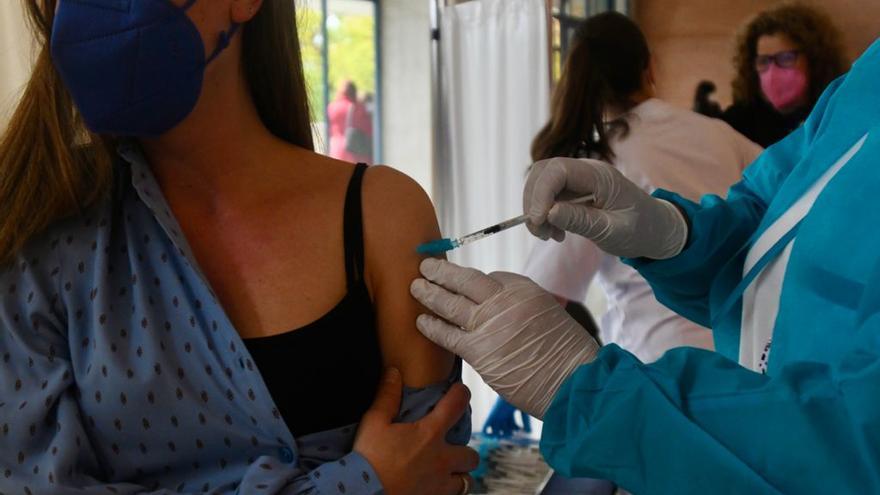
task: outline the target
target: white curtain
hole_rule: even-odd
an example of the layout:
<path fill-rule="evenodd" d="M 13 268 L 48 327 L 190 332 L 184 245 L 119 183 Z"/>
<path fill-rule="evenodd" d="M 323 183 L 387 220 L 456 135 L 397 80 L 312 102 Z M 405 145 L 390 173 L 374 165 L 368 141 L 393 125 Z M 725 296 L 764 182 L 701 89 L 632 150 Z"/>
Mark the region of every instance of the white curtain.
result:
<path fill-rule="evenodd" d="M 16 0 L 0 0 L 0 134 L 5 127 L 8 118 L 17 101 L 30 73 L 31 61 L 33 53 L 32 38 L 29 32 L 22 7 L 23 2 Z"/>
<path fill-rule="evenodd" d="M 547 20 L 544 0 L 473 0 L 443 9 L 441 29 L 441 117 L 444 139 L 440 145 L 436 176 L 437 203 L 444 236 L 459 236 L 510 218 L 522 213 L 521 193 L 530 159 L 529 147 L 532 139 L 549 116 L 549 73 Z M 534 240 L 523 226 L 450 252 L 451 261 L 486 271 L 521 271 Z M 474 426 L 481 426 L 496 396 L 469 368 L 465 373 L 465 382 L 473 391 Z"/>

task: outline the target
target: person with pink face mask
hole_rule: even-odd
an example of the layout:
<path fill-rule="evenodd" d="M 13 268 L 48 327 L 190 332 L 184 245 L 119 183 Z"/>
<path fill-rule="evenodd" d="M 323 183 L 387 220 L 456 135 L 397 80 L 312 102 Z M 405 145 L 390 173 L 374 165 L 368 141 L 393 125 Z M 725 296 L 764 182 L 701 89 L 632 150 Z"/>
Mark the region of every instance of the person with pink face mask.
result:
<path fill-rule="evenodd" d="M 745 26 L 738 37 L 734 64 L 738 72 L 732 84 L 734 104 L 723 113 L 722 119 L 757 144 L 767 147 L 782 139 L 802 123 L 827 85 L 845 71 L 847 66 L 841 46 L 839 33 L 825 13 L 811 6 L 799 3 L 789 3 L 760 13 Z"/>

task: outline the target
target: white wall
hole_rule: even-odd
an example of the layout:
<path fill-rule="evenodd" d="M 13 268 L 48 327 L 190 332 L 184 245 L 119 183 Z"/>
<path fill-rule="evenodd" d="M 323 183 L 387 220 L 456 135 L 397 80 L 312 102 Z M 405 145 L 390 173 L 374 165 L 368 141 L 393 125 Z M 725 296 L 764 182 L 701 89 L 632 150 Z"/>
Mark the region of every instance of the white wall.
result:
<path fill-rule="evenodd" d="M 381 19 L 382 80 L 383 100 L 382 105 L 383 161 L 414 178 L 430 194 L 432 190 L 432 119 L 429 0 L 382 0 Z"/>
<path fill-rule="evenodd" d="M 15 105 L 30 72 L 31 58 L 33 51 L 30 43 L 31 37 L 25 19 L 21 0 L 0 0 L 0 130 L 4 127 Z"/>

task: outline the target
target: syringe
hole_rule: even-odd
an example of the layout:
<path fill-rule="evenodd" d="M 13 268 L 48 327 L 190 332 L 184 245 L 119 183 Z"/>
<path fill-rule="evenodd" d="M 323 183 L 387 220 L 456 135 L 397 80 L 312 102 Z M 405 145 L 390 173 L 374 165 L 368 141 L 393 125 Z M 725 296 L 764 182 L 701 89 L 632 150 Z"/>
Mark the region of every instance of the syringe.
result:
<path fill-rule="evenodd" d="M 417 251 L 420 254 L 431 256 L 444 253 L 470 243 L 509 229 L 518 225 L 525 223 L 528 219 L 528 215 L 524 214 L 478 231 L 458 238 L 445 238 L 426 243 L 418 246 Z M 591 202 L 595 200 L 594 193 L 565 202 L 571 204 L 581 204 Z"/>

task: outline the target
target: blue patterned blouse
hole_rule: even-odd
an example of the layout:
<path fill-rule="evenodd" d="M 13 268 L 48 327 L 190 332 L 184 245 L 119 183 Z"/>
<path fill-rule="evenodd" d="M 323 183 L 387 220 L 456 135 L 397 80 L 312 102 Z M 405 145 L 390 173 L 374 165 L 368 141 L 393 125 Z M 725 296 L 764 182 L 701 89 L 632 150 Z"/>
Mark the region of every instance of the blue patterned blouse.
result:
<path fill-rule="evenodd" d="M 248 351 L 196 265 L 194 258 L 142 155 L 135 146 L 122 147 L 114 197 L 92 214 L 60 222 L 28 245 L 0 278 L 0 494 L 31 494 L 237 493 L 250 494 L 377 494 L 383 491 L 378 477 L 363 457 L 351 451 L 357 424 L 294 439 L 289 431 Z M 405 390 L 400 419 L 408 422 L 424 416 L 461 373 L 457 368 L 448 381 L 422 390 Z M 470 434 L 470 418 L 466 415 L 447 437 L 452 442 L 465 444 Z M 303 407 L 309 407 L 309 397 L 302 397 Z M 291 377 L 292 388 L 300 377 Z"/>

